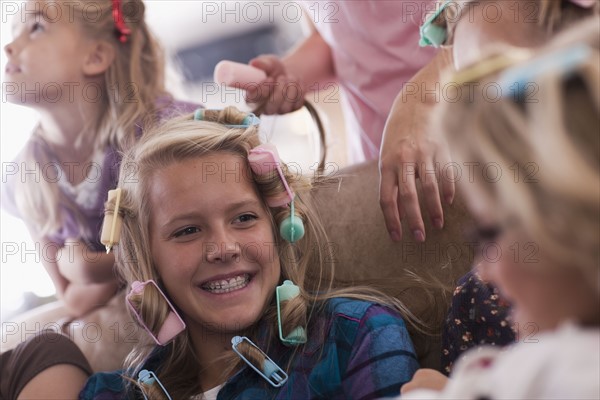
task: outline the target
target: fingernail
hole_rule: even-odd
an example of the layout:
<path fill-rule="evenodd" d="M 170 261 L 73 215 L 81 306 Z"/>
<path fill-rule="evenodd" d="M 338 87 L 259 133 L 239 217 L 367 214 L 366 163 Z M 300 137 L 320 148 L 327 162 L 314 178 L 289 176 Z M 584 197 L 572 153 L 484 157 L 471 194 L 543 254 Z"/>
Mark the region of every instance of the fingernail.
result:
<path fill-rule="evenodd" d="M 451 205 L 453 203 L 454 197 L 452 196 L 449 196 L 445 197 L 445 200 L 447 204 Z"/>
<path fill-rule="evenodd" d="M 443 220 L 440 218 L 434 218 L 433 221 L 433 226 L 438 229 L 442 229 L 443 227 Z"/>
<path fill-rule="evenodd" d="M 414 230 L 413 233 L 413 235 L 415 239 L 415 241 L 419 242 L 423 242 L 425 241 L 425 237 L 423 232 L 420 230 Z"/>
<path fill-rule="evenodd" d="M 400 241 L 401 239 L 401 237 L 398 232 L 394 231 L 393 230 L 390 234 L 392 240 L 396 242 Z"/>

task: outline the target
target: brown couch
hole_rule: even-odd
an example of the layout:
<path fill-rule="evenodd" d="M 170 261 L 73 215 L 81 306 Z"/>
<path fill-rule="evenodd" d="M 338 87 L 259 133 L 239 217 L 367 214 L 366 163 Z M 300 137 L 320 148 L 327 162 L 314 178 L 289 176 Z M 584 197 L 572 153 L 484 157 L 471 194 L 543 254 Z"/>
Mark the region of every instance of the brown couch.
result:
<path fill-rule="evenodd" d="M 440 369 L 440 334 L 442 323 L 447 311 L 451 294 L 457 279 L 468 271 L 473 259 L 472 248 L 463 238 L 465 229 L 472 223 L 459 197 L 452 206 L 444 206 L 445 227 L 441 230 L 433 229 L 423 209 L 427 240 L 423 244 L 415 243 L 406 225 L 403 225 L 403 240 L 399 243 L 392 242 L 388 235 L 379 203 L 379 174 L 376 161 L 342 169 L 336 175 L 338 184 L 327 185 L 316 191 L 316 202 L 334 250 L 336 264 L 335 277 L 342 284 L 369 284 L 400 300 L 427 326 L 418 330 L 408 325 L 422 367 Z"/>
<path fill-rule="evenodd" d="M 407 232 L 403 233 L 404 240 L 400 243 L 392 243 L 387 234 L 378 200 L 378 187 L 379 177 L 376 163 L 372 162 L 347 168 L 336 173 L 332 184 L 317 188 L 315 200 L 331 240 L 330 244 L 337 264 L 335 274 L 338 284 L 364 284 L 375 285 L 387 293 L 400 299 L 427 325 L 426 332 L 410 328 L 421 364 L 425 367 L 438 368 L 440 355 L 439 333 L 442 320 L 447 310 L 449 299 L 442 287 L 453 288 L 455 280 L 467 271 L 472 260 L 472 256 L 462 237 L 462 229 L 469 220 L 458 200 L 453 206 L 445 208 L 445 227 L 442 231 L 433 229 L 426 219 L 427 240 L 426 244 L 416 244 Z M 108 305 L 97 310 L 78 320 L 66 320 L 64 310 L 58 301 L 27 313 L 16 323 L 22 331 L 56 326 L 58 320 L 64 332 L 68 333 L 84 352 L 95 370 L 110 370 L 119 368 L 124 358 L 141 333 L 124 308 L 124 294 L 112 298 Z M 25 336 L 21 334 L 2 339 L 3 349 L 9 348 Z"/>

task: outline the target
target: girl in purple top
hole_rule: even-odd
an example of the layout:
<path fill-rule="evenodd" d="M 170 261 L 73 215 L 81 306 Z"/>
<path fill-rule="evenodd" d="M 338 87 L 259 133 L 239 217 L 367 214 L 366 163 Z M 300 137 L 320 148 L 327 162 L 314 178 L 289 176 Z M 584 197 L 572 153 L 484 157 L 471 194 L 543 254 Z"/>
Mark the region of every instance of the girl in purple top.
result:
<path fill-rule="evenodd" d="M 41 0 L 25 3 L 13 26 L 14 40 L 5 47 L 8 60 L 5 70 L 5 95 L 9 101 L 31 107 L 40 112 L 40 121 L 26 145 L 3 178 L 2 203 L 6 210 L 23 219 L 42 253 L 42 263 L 48 272 L 69 314 L 76 318 L 105 303 L 117 293 L 118 283 L 113 271 L 114 256 L 101 251 L 99 233 L 104 201 L 108 189 L 114 187 L 118 178 L 119 151 L 129 146 L 141 132 L 140 123 L 146 115 L 164 115 L 172 112 L 175 104 L 168 96 L 164 88 L 162 53 L 144 21 L 145 6 L 141 0 L 50 2 Z"/>

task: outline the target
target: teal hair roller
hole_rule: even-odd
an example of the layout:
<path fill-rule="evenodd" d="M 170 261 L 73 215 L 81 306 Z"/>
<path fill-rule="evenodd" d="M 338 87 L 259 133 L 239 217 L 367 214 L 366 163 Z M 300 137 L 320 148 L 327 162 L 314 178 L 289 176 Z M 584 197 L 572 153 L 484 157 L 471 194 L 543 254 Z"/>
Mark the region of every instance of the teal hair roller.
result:
<path fill-rule="evenodd" d="M 295 346 L 306 343 L 307 337 L 305 328 L 300 326 L 295 328 L 284 338 L 283 333 L 281 315 L 281 302 L 289 300 L 300 295 L 300 291 L 299 287 L 289 280 L 285 280 L 282 285 L 278 286 L 276 290 L 277 313 L 279 334 L 280 340 L 285 344 L 291 346 Z"/>
<path fill-rule="evenodd" d="M 420 37 L 419 44 L 421 47 L 432 46 L 437 48 L 444 44 L 447 38 L 447 29 L 434 25 L 433 22 L 444 10 L 449 4 L 452 0 L 446 0 L 446 2 L 441 5 L 437 11 L 429 16 L 421 26 L 419 30 L 420 32 Z"/>
<path fill-rule="evenodd" d="M 294 206 L 294 201 L 292 200 L 290 207 L 290 216 L 286 218 L 281 222 L 280 227 L 280 235 L 286 240 L 291 243 L 293 243 L 297 241 L 303 237 L 305 233 L 304 225 L 302 219 L 296 216 Z"/>

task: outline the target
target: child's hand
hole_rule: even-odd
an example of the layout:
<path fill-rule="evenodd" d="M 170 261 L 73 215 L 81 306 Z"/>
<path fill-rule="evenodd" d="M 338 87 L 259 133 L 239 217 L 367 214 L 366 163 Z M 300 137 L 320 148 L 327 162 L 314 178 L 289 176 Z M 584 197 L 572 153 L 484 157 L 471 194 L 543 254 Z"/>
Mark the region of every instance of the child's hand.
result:
<path fill-rule="evenodd" d="M 57 251 L 56 260 L 60 274 L 69 281 L 73 283 L 83 284 L 100 283 L 110 281 L 114 276 L 113 270 L 114 262 L 114 258 L 113 254 L 107 254 L 103 252 L 99 252 L 89 249 L 85 242 L 78 239 L 67 239 L 64 246 Z"/>
<path fill-rule="evenodd" d="M 403 385 L 401 389 L 401 394 L 404 394 L 410 391 L 418 389 L 426 389 L 440 391 L 444 389 L 449 379 L 444 375 L 437 371 L 432 369 L 419 369 L 415 374 L 410 382 Z"/>
<path fill-rule="evenodd" d="M 88 261 L 88 254 L 94 253 L 88 249 L 85 243 L 78 239 L 70 238 L 65 241 L 64 247 L 60 248 L 56 256 L 56 260 L 61 274 L 71 282 L 81 282 L 82 278 L 82 270 L 85 268 Z"/>
<path fill-rule="evenodd" d="M 254 67 L 261 69 L 267 74 L 267 78 L 262 82 L 257 82 L 254 84 L 245 86 L 246 92 L 246 102 L 257 104 L 262 108 L 262 113 L 267 115 L 276 114 L 283 114 L 298 110 L 304 105 L 304 90 L 298 78 L 290 75 L 281 59 L 272 55 L 264 55 L 251 60 L 249 64 Z"/>
<path fill-rule="evenodd" d="M 112 281 L 99 284 L 69 284 L 62 297 L 66 308 L 70 316 L 75 317 L 80 317 L 86 314 L 95 308 L 103 306 L 117 293 L 118 287 L 117 279 L 113 279 Z"/>

